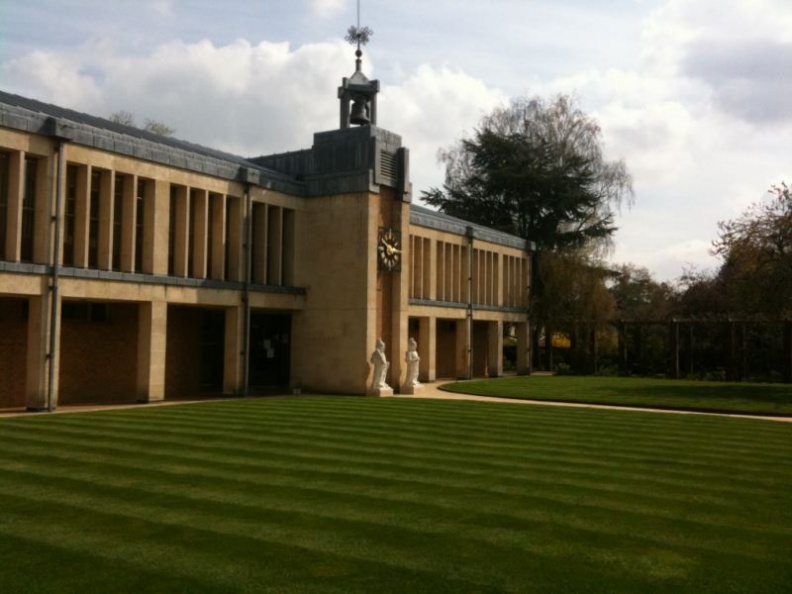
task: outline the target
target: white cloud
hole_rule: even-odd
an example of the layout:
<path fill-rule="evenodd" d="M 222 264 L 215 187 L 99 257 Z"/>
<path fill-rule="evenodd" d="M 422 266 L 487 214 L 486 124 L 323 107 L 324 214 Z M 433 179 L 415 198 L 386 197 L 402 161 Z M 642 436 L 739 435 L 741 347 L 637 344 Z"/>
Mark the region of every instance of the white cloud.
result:
<path fill-rule="evenodd" d="M 36 52 L 2 65 L 2 74 L 12 87 L 32 97 L 103 117 L 122 109 L 134 113 L 140 123 L 149 117 L 175 128 L 177 137 L 248 157 L 311 146 L 313 132 L 335 128 L 338 120 L 337 88 L 343 75 L 350 75 L 349 47 L 341 41 L 306 45 L 292 49 L 288 43 L 261 42 L 255 46 L 242 39 L 220 47 L 207 40 L 194 43 L 177 41 L 155 46 L 145 54 L 129 54 L 110 44 L 86 44 L 64 54 Z M 379 125 L 401 134 L 411 151 L 411 172 L 416 193 L 442 182 L 443 173 L 436 160 L 437 148 L 451 144 L 466 129 L 471 129 L 485 113 L 506 100 L 505 95 L 460 71 L 423 65 L 407 76 L 401 86 L 382 85 Z M 369 61 L 368 71 L 375 70 Z"/>
<path fill-rule="evenodd" d="M 640 68 L 633 70 L 595 68 L 544 82 L 539 92 L 579 92 L 587 109 L 596 116 L 602 126 L 609 158 L 624 158 L 635 179 L 637 197 L 636 212 L 620 217 L 615 260 L 629 260 L 648 267 L 662 278 L 677 276 L 687 263 L 710 268 L 718 263 L 709 253 L 709 245 L 717 233 L 716 221 L 737 217 L 749 203 L 757 199 L 772 182 L 790 176 L 787 139 L 792 135 L 792 107 L 787 98 L 792 94 L 792 5 L 786 0 L 734 0 L 725 11 L 721 0 L 668 0 L 644 21 Z"/>
<path fill-rule="evenodd" d="M 314 14 L 322 18 L 327 18 L 335 15 L 342 11 L 347 5 L 347 0 L 310 0 L 311 9 Z"/>
<path fill-rule="evenodd" d="M 439 148 L 448 146 L 461 137 L 465 130 L 472 130 L 483 116 L 496 106 L 507 101 L 506 96 L 500 91 L 488 88 L 480 81 L 458 70 L 422 65 L 399 86 L 386 86 L 382 93 L 379 125 L 399 133 L 411 152 L 411 175 L 416 196 L 423 190 L 442 184 L 444 171 L 437 161 L 437 153 Z"/>
<path fill-rule="evenodd" d="M 0 79 L 17 93 L 38 98 L 61 105 L 77 105 L 86 110 L 103 109 L 102 89 L 92 75 L 84 73 L 79 62 L 70 56 L 44 51 L 34 51 L 34 52 L 0 65 Z"/>

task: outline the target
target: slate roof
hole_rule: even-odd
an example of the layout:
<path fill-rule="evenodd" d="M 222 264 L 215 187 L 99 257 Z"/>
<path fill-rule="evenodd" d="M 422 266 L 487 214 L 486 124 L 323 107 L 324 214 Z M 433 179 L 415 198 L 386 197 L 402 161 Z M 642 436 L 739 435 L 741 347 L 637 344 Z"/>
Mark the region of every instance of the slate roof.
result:
<path fill-rule="evenodd" d="M 73 110 L 12 94 L 0 91 L 0 126 L 44 134 L 52 134 L 52 118 L 58 121 L 61 130 L 67 130 L 66 136 L 73 142 L 168 165 L 230 179 L 240 179 L 240 169 L 251 170 L 243 175 L 248 181 L 301 196 L 305 185 L 290 176 L 269 169 L 242 157 L 175 138 L 164 136 Z"/>
<path fill-rule="evenodd" d="M 474 238 L 498 244 L 525 250 L 535 250 L 535 244 L 522 238 L 477 224 L 414 204 L 412 204 L 410 216 L 411 224 L 462 235 L 466 235 L 469 229 Z"/>

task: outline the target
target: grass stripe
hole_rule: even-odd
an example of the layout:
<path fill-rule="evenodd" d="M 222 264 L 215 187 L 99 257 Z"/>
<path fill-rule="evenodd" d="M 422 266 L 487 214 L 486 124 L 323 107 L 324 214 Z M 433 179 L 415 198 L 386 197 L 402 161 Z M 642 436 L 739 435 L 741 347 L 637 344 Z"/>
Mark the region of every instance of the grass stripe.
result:
<path fill-rule="evenodd" d="M 712 477 L 718 475 L 713 471 L 707 471 L 718 458 L 710 457 L 704 460 L 674 460 L 673 455 L 666 452 L 656 452 L 650 457 L 635 454 L 635 447 L 631 446 L 630 452 L 613 452 L 605 460 L 584 458 L 581 464 L 604 469 L 617 464 L 624 467 L 674 463 L 674 473 L 684 477 L 680 467 L 689 467 L 690 473 Z M 322 453 L 312 452 L 308 455 L 314 457 L 331 456 L 331 452 L 337 452 L 331 457 L 339 459 L 346 453 L 355 452 L 357 457 L 379 459 L 383 453 L 393 457 L 393 449 L 373 447 L 371 442 L 341 446 L 335 445 L 332 438 L 325 441 L 309 437 Z M 772 471 L 782 472 L 775 459 L 766 461 L 754 452 L 747 454 L 750 464 L 741 470 L 746 476 L 734 478 L 738 482 L 749 482 L 753 484 L 773 484 Z M 423 460 L 434 458 L 446 465 L 457 462 L 468 466 L 493 458 L 486 452 L 478 454 L 454 456 L 435 454 L 441 449 L 435 448 L 431 452 L 423 447 L 413 460 Z M 562 455 L 566 452 L 579 452 L 579 448 L 547 446 L 542 448 L 534 448 L 530 455 L 532 461 L 541 459 L 550 464 L 560 462 L 573 467 L 576 462 L 571 457 Z M 252 437 L 258 451 L 262 451 L 262 443 L 268 443 L 267 453 L 279 454 L 288 453 L 288 447 L 278 448 L 278 445 L 304 447 L 304 442 L 284 439 L 275 435 Z M 525 454 L 515 456 L 510 453 L 499 456 L 500 465 L 511 467 L 526 463 Z M 176 434 L 171 432 L 169 440 L 159 440 L 156 447 L 162 447 L 167 443 L 186 445 L 190 442 L 175 440 L 172 436 Z M 194 447 L 210 450 L 227 450 L 227 447 L 205 445 L 201 443 Z M 410 446 L 405 446 L 399 451 L 398 458 L 409 458 Z M 245 456 L 245 448 L 235 448 L 229 454 Z M 731 459 L 728 471 L 720 474 L 733 476 L 734 463 Z M 130 435 L 129 441 L 146 444 L 146 440 Z M 116 437 L 112 433 L 94 432 L 93 436 Z M 766 464 L 772 466 L 770 474 L 762 467 Z M 450 446 L 442 450 L 450 453 L 456 450 Z M 536 454 L 540 450 L 549 454 L 543 457 Z M 204 442 L 210 433 L 204 431 Z M 78 434 L 80 429 L 72 429 L 74 434 Z M 496 448 L 492 453 L 498 453 Z M 355 459 L 346 457 L 350 461 Z"/>
<path fill-rule="evenodd" d="M 81 492 L 84 483 L 77 479 L 61 478 L 48 484 L 43 493 L 44 477 L 28 474 L 32 487 L 4 495 L 77 507 L 95 512 L 131 515 L 135 517 L 156 517 L 161 522 L 182 524 L 193 528 L 190 511 L 196 502 L 193 498 L 182 495 L 175 486 L 172 490 L 155 492 L 156 498 L 149 497 L 152 493 L 137 486 L 122 485 L 118 488 L 106 485 L 97 493 L 86 495 Z M 223 527 L 227 526 L 228 520 L 249 518 L 252 512 L 267 512 L 257 517 L 256 528 L 249 528 L 245 535 L 269 540 L 275 531 L 279 540 L 295 538 L 280 532 L 297 528 L 310 531 L 315 524 L 327 519 L 335 524 L 335 535 L 348 532 L 378 534 L 386 527 L 394 531 L 391 539 L 396 543 L 420 540 L 420 533 L 447 533 L 448 529 L 439 531 L 433 528 L 438 524 L 427 517 L 427 523 L 419 525 L 412 523 L 389 524 L 380 518 L 339 518 L 336 510 L 324 514 L 314 509 L 296 511 L 292 508 L 274 509 L 264 503 L 251 499 L 243 504 L 237 497 L 232 501 L 214 497 L 214 493 L 208 492 L 202 502 L 205 517 L 222 519 Z M 768 552 L 750 532 L 732 534 L 729 538 L 736 546 L 727 547 L 723 538 L 702 539 L 696 529 L 678 530 L 659 537 L 652 532 L 645 534 L 626 534 L 613 530 L 612 523 L 603 521 L 601 525 L 590 525 L 573 515 L 566 513 L 552 517 L 532 520 L 527 527 L 534 531 L 545 525 L 547 532 L 556 535 L 559 530 L 566 530 L 571 536 L 594 532 L 600 535 L 616 536 L 621 540 L 627 538 L 637 545 L 672 545 L 680 549 L 705 549 L 722 554 L 740 557 L 766 557 Z M 512 529 L 520 527 L 520 520 L 526 520 L 518 515 L 501 518 Z M 471 523 L 463 534 L 456 533 L 457 539 L 470 539 L 473 532 Z M 645 516 L 641 521 L 651 523 L 654 531 L 659 527 L 655 518 Z M 487 516 L 484 521 L 491 527 L 495 518 Z M 533 555 L 539 552 L 536 547 L 531 547 Z M 487 546 L 496 546 L 495 538 Z M 310 536 L 307 540 L 312 542 L 316 537 Z M 301 541 L 290 544 L 306 545 Z"/>
<path fill-rule="evenodd" d="M 692 499 L 697 500 L 713 490 L 709 483 L 699 485 L 689 480 L 692 475 L 688 475 L 687 480 L 673 480 L 664 474 L 661 479 L 653 475 L 620 472 L 610 469 L 612 480 L 604 483 L 600 477 L 605 468 L 585 469 L 583 463 L 578 470 L 566 468 L 554 469 L 551 463 L 533 465 L 525 459 L 518 464 L 520 471 L 514 470 L 514 465 L 493 463 L 470 465 L 429 464 L 422 460 L 391 458 L 388 462 L 314 453 L 297 453 L 287 450 L 266 452 L 277 455 L 278 459 L 258 460 L 261 450 L 255 454 L 243 450 L 196 447 L 192 453 L 165 453 L 159 443 L 157 450 L 147 455 L 147 465 L 158 459 L 169 465 L 189 463 L 209 455 L 215 460 L 240 466 L 247 472 L 246 465 L 260 470 L 293 469 L 320 471 L 326 467 L 343 465 L 346 473 L 373 476 L 397 476 L 405 480 L 418 480 L 425 471 L 431 471 L 434 477 L 449 475 L 463 481 L 484 475 L 501 483 L 512 482 L 518 486 L 527 480 L 539 484 L 555 484 L 570 487 L 589 488 L 627 494 L 641 494 L 651 487 L 654 492 L 648 497 L 671 499 Z M 78 458 L 88 461 L 105 459 L 110 456 L 140 453 L 135 447 L 112 442 L 68 441 L 38 438 L 20 438 L 18 443 L 6 447 L 9 454 L 26 452 L 46 455 L 51 445 L 70 446 L 74 458 L 76 449 L 82 453 Z M 730 480 L 730 484 L 720 486 L 716 496 L 704 499 L 711 505 L 726 505 L 730 500 L 725 497 L 727 493 L 745 495 L 760 495 L 766 492 L 756 488 L 755 482 L 747 482 L 740 488 Z M 722 479 L 728 473 L 721 473 Z M 511 469 L 507 474 L 503 469 Z"/>
<path fill-rule="evenodd" d="M 165 591 L 181 578 L 191 591 L 350 592 L 781 592 L 792 580 L 792 515 L 785 495 L 792 491 L 792 428 L 750 420 L 684 417 L 473 403 L 417 400 L 307 397 L 225 402 L 0 421 L 0 550 L 12 565 L 19 551 L 37 550 L 44 565 L 85 567 L 87 557 L 96 559 L 99 591 Z M 13 591 L 25 585 L 23 571 L 0 572 L 0 591 Z M 59 568 L 61 580 L 75 591 L 91 591 L 88 579 Z"/>

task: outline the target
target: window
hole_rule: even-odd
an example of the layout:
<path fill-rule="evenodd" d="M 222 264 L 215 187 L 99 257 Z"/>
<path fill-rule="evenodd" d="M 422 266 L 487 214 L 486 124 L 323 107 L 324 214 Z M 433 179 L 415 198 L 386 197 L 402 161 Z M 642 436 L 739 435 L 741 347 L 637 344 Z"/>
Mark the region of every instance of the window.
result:
<path fill-rule="evenodd" d="M 121 270 L 121 257 L 123 233 L 123 220 L 124 214 L 123 210 L 124 204 L 124 189 L 125 185 L 128 181 L 126 176 L 115 174 L 115 180 L 113 202 L 113 219 L 112 262 L 111 269 L 116 270 Z"/>
<path fill-rule="evenodd" d="M 21 262 L 32 262 L 33 258 L 35 229 L 35 218 L 38 168 L 38 159 L 26 156 L 25 161 L 25 180 L 22 207 L 21 251 L 20 258 Z"/>
<path fill-rule="evenodd" d="M 75 239 L 76 206 L 77 192 L 77 177 L 78 167 L 70 164 L 67 168 L 64 225 L 63 262 L 64 266 L 74 266 Z"/>
<path fill-rule="evenodd" d="M 138 179 L 135 204 L 136 204 L 135 235 L 135 261 L 134 268 L 136 272 L 142 272 L 143 268 L 144 234 L 145 219 L 146 197 L 147 185 L 148 181 L 144 179 Z"/>
<path fill-rule="evenodd" d="M 92 170 L 91 175 L 90 200 L 89 213 L 89 251 L 88 264 L 89 268 L 98 268 L 98 262 L 99 223 L 100 215 L 100 172 Z"/>

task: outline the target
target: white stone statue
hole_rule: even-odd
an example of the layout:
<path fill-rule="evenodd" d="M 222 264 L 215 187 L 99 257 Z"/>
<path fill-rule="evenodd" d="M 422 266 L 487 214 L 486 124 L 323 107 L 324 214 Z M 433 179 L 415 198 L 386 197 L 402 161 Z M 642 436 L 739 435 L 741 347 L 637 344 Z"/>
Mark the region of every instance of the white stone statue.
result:
<path fill-rule="evenodd" d="M 386 375 L 390 364 L 389 363 L 386 358 L 385 351 L 385 344 L 381 338 L 377 338 L 376 347 L 370 358 L 370 362 L 374 367 L 372 387 L 373 390 L 390 389 L 386 382 Z"/>
<path fill-rule="evenodd" d="M 418 380 L 420 356 L 417 352 L 417 344 L 414 338 L 410 337 L 408 343 L 408 349 L 405 355 L 405 361 L 407 365 L 407 370 L 405 386 L 412 387 L 420 385 Z"/>

